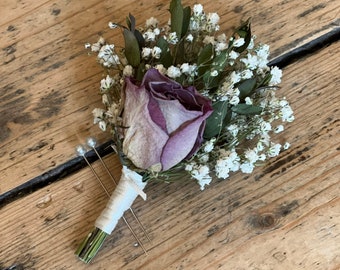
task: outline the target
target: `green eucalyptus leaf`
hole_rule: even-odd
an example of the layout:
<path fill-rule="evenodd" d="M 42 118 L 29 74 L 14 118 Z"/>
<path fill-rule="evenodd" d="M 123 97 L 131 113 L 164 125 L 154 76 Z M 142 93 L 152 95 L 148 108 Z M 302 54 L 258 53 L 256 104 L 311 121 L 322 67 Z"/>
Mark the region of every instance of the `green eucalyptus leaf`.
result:
<path fill-rule="evenodd" d="M 129 16 L 128 19 L 130 23 L 129 22 L 129 27 L 132 32 L 134 32 L 136 24 L 136 22 L 135 17 L 131 14 L 129 12 Z"/>
<path fill-rule="evenodd" d="M 197 60 L 198 72 L 199 76 L 203 75 L 209 68 L 210 67 L 209 63 L 210 64 L 214 56 L 214 49 L 212 44 L 207 44 L 207 45 L 203 47 L 203 48 L 199 54 Z"/>
<path fill-rule="evenodd" d="M 230 120 L 231 116 L 231 112 L 229 107 L 225 101 L 218 101 L 213 104 L 213 113 L 207 118 L 206 122 L 206 126 L 204 132 L 204 138 L 209 139 L 216 136 L 220 133 L 222 129 Z"/>
<path fill-rule="evenodd" d="M 225 51 L 222 51 L 215 57 L 211 66 L 213 69 L 219 71 L 217 72 L 222 72 L 226 66 L 228 62 L 228 50 L 223 50 Z"/>
<path fill-rule="evenodd" d="M 205 85 L 206 89 L 211 89 L 219 86 L 220 83 L 223 78 L 224 72 L 224 70 L 228 62 L 228 52 L 229 51 L 225 50 L 221 52 L 220 53 L 220 54 L 216 56 L 215 57 L 210 65 L 205 70 L 205 72 L 203 76 L 203 81 Z M 218 76 L 211 76 L 211 72 L 212 72 L 214 71 L 218 72 Z"/>
<path fill-rule="evenodd" d="M 135 29 L 134 32 L 133 32 L 137 40 L 139 47 L 140 51 L 144 46 L 145 48 L 145 40 L 143 36 L 140 32 L 141 31 L 139 31 Z"/>
<path fill-rule="evenodd" d="M 145 63 L 143 62 L 141 62 L 137 69 L 136 76 L 136 80 L 138 81 L 142 81 L 143 78 L 145 73 Z"/>
<path fill-rule="evenodd" d="M 215 90 L 213 89 L 217 90 L 216 89 L 219 85 L 221 81 L 224 77 L 224 73 L 220 73 L 216 76 L 212 76 L 210 70 L 209 70 L 205 72 L 203 76 L 203 80 L 205 87 L 206 90 L 210 90 L 210 93 L 212 93 L 211 89 Z"/>
<path fill-rule="evenodd" d="M 244 104 L 246 103 L 241 103 L 232 107 L 231 110 L 235 113 L 245 115 L 253 115 L 260 114 L 263 110 L 263 108 L 259 106 Z"/>
<path fill-rule="evenodd" d="M 129 64 L 134 67 L 138 67 L 140 63 L 140 51 L 138 42 L 134 34 L 130 31 L 126 29 L 125 28 L 123 32 L 125 43 L 125 55 L 127 59 Z"/>
<path fill-rule="evenodd" d="M 180 0 L 172 0 L 170 4 L 171 22 L 171 30 L 172 32 L 176 32 L 178 38 L 181 38 L 182 34 L 183 20 L 184 14 L 183 7 Z"/>
<path fill-rule="evenodd" d="M 164 67 L 167 68 L 171 66 L 173 62 L 173 58 L 171 54 L 169 49 L 169 45 L 166 40 L 162 37 L 160 37 L 157 41 L 156 47 L 157 46 L 162 50 L 160 59 L 161 65 L 162 63 Z"/>
<path fill-rule="evenodd" d="M 183 20 L 182 24 L 181 37 L 184 37 L 186 34 L 188 30 L 190 22 L 191 14 L 191 10 L 190 6 L 188 6 L 183 9 Z"/>
<path fill-rule="evenodd" d="M 242 81 L 235 86 L 239 89 L 240 93 L 239 95 L 240 99 L 243 99 L 250 95 L 253 90 L 255 89 L 257 81 L 256 78 L 249 78 L 251 79 L 247 79 L 243 81 Z"/>

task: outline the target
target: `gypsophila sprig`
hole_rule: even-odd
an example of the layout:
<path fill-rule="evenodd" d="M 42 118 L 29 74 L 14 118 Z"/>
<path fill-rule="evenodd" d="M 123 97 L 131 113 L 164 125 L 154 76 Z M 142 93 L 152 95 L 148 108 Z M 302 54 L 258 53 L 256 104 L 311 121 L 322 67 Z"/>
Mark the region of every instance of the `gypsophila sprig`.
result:
<path fill-rule="evenodd" d="M 277 96 L 283 72 L 277 67 L 268 67 L 269 46 L 258 41 L 252 33 L 250 20 L 241 23 L 231 36 L 221 31 L 219 23 L 223 19 L 215 12 L 206 12 L 201 4 L 196 4 L 192 7 L 183 7 L 180 0 L 172 0 L 169 7 L 170 17 L 167 24 L 161 25 L 158 19 L 154 17 L 147 19 L 145 23 L 137 21 L 131 14 L 126 18 L 127 26 L 112 22 L 108 24 L 111 31 L 119 31 L 123 34 L 125 46 L 121 48 L 101 37 L 93 44 L 88 43 L 84 46 L 97 56 L 98 63 L 103 66 L 106 73 L 98 85 L 104 107 L 93 110 L 94 121 L 102 130 L 110 131 L 117 151 L 124 167 L 123 176 L 132 171 L 142 176 L 143 182 L 156 181 L 172 182 L 179 173 L 185 172 L 198 183 L 202 191 L 215 178 L 228 179 L 234 172 L 252 173 L 254 169 L 290 146 L 289 142 L 282 142 L 272 136 L 284 132 L 286 123 L 294 121 L 293 111 L 285 97 L 281 98 Z"/>
<path fill-rule="evenodd" d="M 108 74 L 116 74 L 116 80 L 108 75 L 101 81 L 100 88 L 106 110 L 94 110 L 95 121 L 104 131 L 109 125 L 114 131 L 121 130 L 121 138 L 125 137 L 121 129 L 122 123 L 121 113 L 124 107 L 123 101 L 125 80 L 131 76 L 138 86 L 148 70 L 154 69 L 185 87 L 192 86 L 204 96 L 212 101 L 213 112 L 206 121 L 203 138 L 206 142 L 189 158 L 184 159 L 180 162 L 193 178 L 199 181 L 202 187 L 211 181 L 211 174 L 223 179 L 229 177 L 229 172 L 241 171 L 245 173 L 251 173 L 255 166 L 270 157 L 276 156 L 282 148 L 280 144 L 273 142 L 271 138 L 273 134 L 282 132 L 284 128 L 283 122 L 290 122 L 294 120 L 293 112 L 286 98 L 277 98 L 276 94 L 283 72 L 277 67 L 268 67 L 269 46 L 258 42 L 251 32 L 250 21 L 243 22 L 229 38 L 225 33 L 221 33 L 219 25 L 220 17 L 216 12 L 206 12 L 201 4 L 197 4 L 192 7 L 182 7 L 180 1 L 173 0 L 170 5 L 171 19 L 168 25 L 161 26 L 157 18 L 152 17 L 146 20 L 145 24 L 137 28 L 135 18 L 130 14 L 127 20 L 129 24 L 125 27 L 111 21 L 109 25 L 114 32 L 117 28 L 122 28 L 125 41 L 125 49 L 118 52 L 114 44 L 107 43 L 102 37 L 88 48 L 97 53 L 98 62 L 105 68 Z M 162 169 L 157 176 L 168 173 Z M 208 146 L 213 148 L 210 152 L 205 151 Z M 202 152 L 206 154 L 202 160 Z M 151 174 L 148 180 L 153 178 Z"/>

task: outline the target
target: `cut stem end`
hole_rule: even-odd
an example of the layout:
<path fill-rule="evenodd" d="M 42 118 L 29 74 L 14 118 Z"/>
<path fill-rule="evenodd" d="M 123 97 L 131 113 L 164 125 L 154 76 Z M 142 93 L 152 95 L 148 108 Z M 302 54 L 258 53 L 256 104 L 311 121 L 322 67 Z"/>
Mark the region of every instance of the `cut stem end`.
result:
<path fill-rule="evenodd" d="M 101 247 L 108 234 L 103 231 L 100 229 L 95 227 L 87 236 L 82 242 L 79 246 L 75 253 L 76 256 L 83 262 L 87 264 L 90 263 L 93 258 L 94 258 Z"/>

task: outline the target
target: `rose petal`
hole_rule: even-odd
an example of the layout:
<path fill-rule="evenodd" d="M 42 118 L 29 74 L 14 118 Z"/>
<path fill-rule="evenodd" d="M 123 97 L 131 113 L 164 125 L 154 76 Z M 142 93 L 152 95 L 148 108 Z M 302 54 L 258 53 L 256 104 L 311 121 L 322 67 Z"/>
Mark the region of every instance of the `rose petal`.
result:
<path fill-rule="evenodd" d="M 149 102 L 149 93 L 142 87 L 139 88 L 132 83 L 129 79 L 127 79 L 125 105 L 124 109 L 125 111 L 123 125 L 127 127 L 125 131 L 125 137 L 123 143 L 123 151 L 136 167 L 146 169 L 155 164 L 160 163 L 160 157 L 164 146 L 169 138 L 167 134 L 151 119 L 147 106 Z"/>
<path fill-rule="evenodd" d="M 192 151 L 195 144 L 200 131 L 200 127 L 204 121 L 210 114 L 208 113 L 207 115 L 203 115 L 195 120 L 191 122 L 184 125 L 171 135 L 168 141 L 164 147 L 163 152 L 161 158 L 161 162 L 163 166 L 162 170 L 167 170 L 174 166 L 180 162 Z"/>
<path fill-rule="evenodd" d="M 158 99 L 156 98 L 157 101 L 159 105 L 161 111 L 164 116 L 166 123 L 168 134 L 170 134 L 178 129 L 181 125 L 198 117 L 202 115 L 202 111 L 190 111 L 185 108 L 178 100 L 164 100 Z"/>

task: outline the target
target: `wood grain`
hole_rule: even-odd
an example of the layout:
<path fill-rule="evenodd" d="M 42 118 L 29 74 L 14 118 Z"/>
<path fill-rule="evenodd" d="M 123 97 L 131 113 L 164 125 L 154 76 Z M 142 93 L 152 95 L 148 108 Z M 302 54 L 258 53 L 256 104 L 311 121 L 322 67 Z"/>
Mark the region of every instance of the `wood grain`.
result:
<path fill-rule="evenodd" d="M 131 12 L 142 22 L 149 17 L 152 9 L 152 14 L 167 22 L 167 0 L 151 1 L 99 1 L 95 0 L 83 1 L 17 1 L 5 0 L 0 3 L 1 16 L 0 21 L 1 48 L 0 59 L 1 79 L 0 108 L 1 116 L 0 121 L 0 195 L 29 180 L 67 161 L 74 156 L 74 147 L 90 135 L 97 136 L 100 141 L 106 141 L 107 135 L 100 132 L 98 128 L 92 125 L 91 109 L 101 105 L 96 90 L 103 73 L 93 59 L 89 57 L 83 47 L 85 42 L 95 42 L 100 33 L 109 38 L 117 37 L 117 32 L 107 31 L 106 26 L 108 21 L 124 22 L 124 16 Z M 201 1 L 207 11 L 218 11 L 222 18 L 221 27 L 229 33 L 241 20 L 252 16 L 254 33 L 264 42 L 270 43 L 274 57 L 305 43 L 331 30 L 338 25 L 339 2 L 330 0 L 321 2 L 314 0 L 304 4 L 299 1 L 268 0 L 239 2 L 235 0 L 225 1 Z M 182 1 L 186 4 L 193 4 L 195 1 Z"/>
<path fill-rule="evenodd" d="M 0 260 L 5 268 L 15 264 L 25 269 L 237 269 L 292 269 L 335 270 L 340 268 L 340 209 L 339 110 L 339 91 L 335 91 L 340 79 L 337 67 L 340 63 L 339 43 L 337 43 L 284 69 L 284 79 L 279 93 L 287 97 L 295 111 L 296 119 L 277 140 L 281 142 L 289 141 L 293 146 L 250 176 L 236 173 L 227 181 L 215 181 L 203 193 L 194 181 L 181 181 L 173 184 L 151 183 L 145 188 L 149 198 L 145 202 L 138 198 L 133 207 L 152 236 L 152 244 L 145 242 L 150 254 L 146 257 L 140 248 L 134 246 L 134 239 L 121 221 L 111 237 L 107 240 L 98 256 L 90 265 L 86 266 L 76 259 L 73 253 L 80 241 L 92 227 L 94 221 L 107 199 L 88 168 L 1 208 L 0 216 L 0 235 L 2 242 L 0 249 Z M 119 176 L 120 164 L 114 156 L 106 157 L 115 176 Z M 114 188 L 97 162 L 95 168 L 109 187 Z M 137 228 L 131 216 L 127 215 L 127 219 Z"/>

